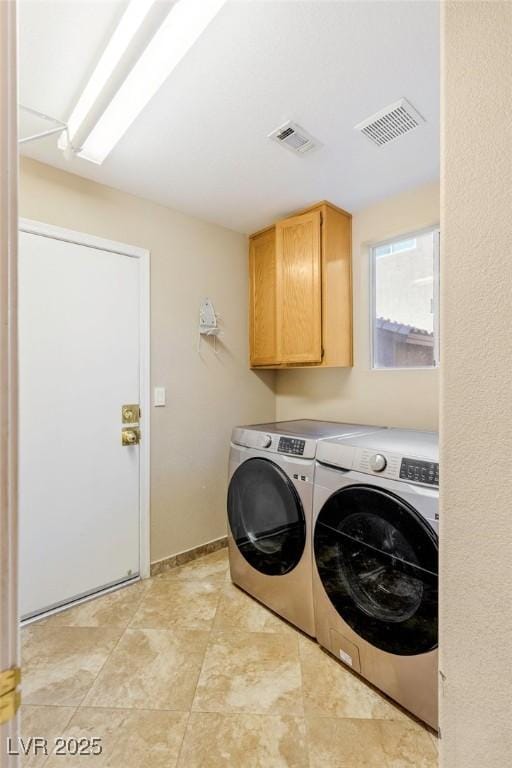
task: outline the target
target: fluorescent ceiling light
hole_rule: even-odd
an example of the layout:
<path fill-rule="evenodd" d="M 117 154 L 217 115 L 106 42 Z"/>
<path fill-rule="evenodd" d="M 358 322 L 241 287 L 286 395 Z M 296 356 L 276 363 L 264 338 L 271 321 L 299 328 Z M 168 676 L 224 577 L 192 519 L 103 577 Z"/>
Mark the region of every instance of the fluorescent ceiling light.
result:
<path fill-rule="evenodd" d="M 116 68 L 125 54 L 156 0 L 130 0 L 129 4 L 101 57 L 68 121 L 68 133 L 71 144 L 81 126 L 91 113 L 99 97 L 103 92 Z M 61 149 L 66 149 L 69 137 L 62 135 L 58 143 Z"/>
<path fill-rule="evenodd" d="M 82 144 L 78 155 L 100 165 L 177 65 L 184 57 L 227 0 L 179 0 L 174 5 L 136 63 L 131 70 L 90 133 Z"/>

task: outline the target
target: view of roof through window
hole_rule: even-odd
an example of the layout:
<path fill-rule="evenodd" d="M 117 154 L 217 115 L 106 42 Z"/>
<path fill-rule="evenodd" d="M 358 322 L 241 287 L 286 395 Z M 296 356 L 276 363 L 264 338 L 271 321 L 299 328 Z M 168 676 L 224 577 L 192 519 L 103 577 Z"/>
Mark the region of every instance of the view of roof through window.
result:
<path fill-rule="evenodd" d="M 430 231 L 411 238 L 399 240 L 378 246 L 373 249 L 374 265 L 374 298 L 373 315 L 374 353 L 373 366 L 378 367 L 429 367 L 435 365 L 436 288 L 434 281 L 436 277 L 435 260 L 434 232 Z"/>

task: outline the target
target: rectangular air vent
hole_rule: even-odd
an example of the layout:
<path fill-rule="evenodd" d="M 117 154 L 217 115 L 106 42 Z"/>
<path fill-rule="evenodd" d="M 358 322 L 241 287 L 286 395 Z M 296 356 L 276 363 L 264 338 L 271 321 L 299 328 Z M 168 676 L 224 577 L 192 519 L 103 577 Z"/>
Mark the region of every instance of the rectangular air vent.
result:
<path fill-rule="evenodd" d="M 289 121 L 273 131 L 268 137 L 297 154 L 304 154 L 313 149 L 321 147 L 321 143 L 307 132 L 295 123 Z"/>
<path fill-rule="evenodd" d="M 420 126 L 425 120 L 404 97 L 403 99 L 381 110 L 375 114 L 356 125 L 354 130 L 359 130 L 373 143 L 379 147 L 396 139 Z"/>

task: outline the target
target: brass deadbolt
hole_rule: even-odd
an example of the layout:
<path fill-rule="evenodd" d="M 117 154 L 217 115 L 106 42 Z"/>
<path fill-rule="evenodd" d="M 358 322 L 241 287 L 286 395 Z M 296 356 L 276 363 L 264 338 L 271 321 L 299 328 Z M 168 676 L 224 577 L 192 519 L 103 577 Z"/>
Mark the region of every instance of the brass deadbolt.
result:
<path fill-rule="evenodd" d="M 138 404 L 126 404 L 122 406 L 122 424 L 135 424 L 139 422 L 140 416 L 140 408 Z"/>

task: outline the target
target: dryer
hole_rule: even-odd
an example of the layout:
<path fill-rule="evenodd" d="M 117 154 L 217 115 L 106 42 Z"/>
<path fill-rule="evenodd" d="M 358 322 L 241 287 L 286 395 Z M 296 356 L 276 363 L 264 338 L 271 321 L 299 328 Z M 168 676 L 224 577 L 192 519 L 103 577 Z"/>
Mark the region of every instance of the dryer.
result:
<path fill-rule="evenodd" d="M 317 446 L 322 439 L 336 435 L 358 435 L 367 434 L 379 428 L 312 420 L 297 420 L 234 428 L 232 435 L 229 465 L 228 514 L 228 540 L 230 571 L 233 582 L 281 616 L 309 635 L 314 635 L 315 627 L 313 608 L 311 537 L 313 486 Z"/>
<path fill-rule="evenodd" d="M 332 439 L 320 444 L 317 453 L 313 519 L 313 587 L 317 640 L 324 648 L 433 728 L 437 728 L 438 648 L 438 496 L 439 474 L 437 434 L 407 430 L 389 429 L 369 435 Z"/>

